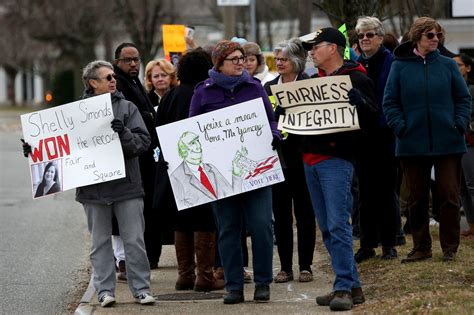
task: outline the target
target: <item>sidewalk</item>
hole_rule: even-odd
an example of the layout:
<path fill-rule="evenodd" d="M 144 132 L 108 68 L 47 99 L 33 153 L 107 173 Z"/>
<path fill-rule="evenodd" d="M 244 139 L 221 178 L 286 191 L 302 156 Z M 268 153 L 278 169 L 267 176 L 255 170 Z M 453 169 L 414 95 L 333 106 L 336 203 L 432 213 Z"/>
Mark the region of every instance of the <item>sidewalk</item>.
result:
<path fill-rule="evenodd" d="M 233 305 L 223 305 L 222 296 L 226 291 L 215 291 L 208 293 L 200 293 L 192 291 L 175 291 L 174 287 L 177 276 L 177 267 L 174 246 L 170 245 L 163 246 L 159 267 L 151 272 L 151 282 L 152 292 L 158 301 L 153 306 L 143 306 L 135 303 L 126 283 L 117 283 L 116 292 L 117 303 L 112 308 L 102 308 L 98 303 L 96 295 L 91 284 L 82 299 L 81 303 L 76 310 L 75 314 L 92 314 L 96 315 L 109 314 L 199 314 L 204 315 L 213 314 L 322 314 L 330 312 L 328 307 L 317 306 L 314 297 L 331 292 L 333 275 L 326 273 L 330 268 L 326 251 L 318 239 L 315 252 L 313 265 L 314 281 L 307 283 L 301 283 L 297 281 L 298 273 L 298 267 L 294 264 L 295 280 L 287 283 L 271 284 L 271 299 L 269 303 L 253 303 L 254 284 L 245 284 L 245 303 Z M 274 275 L 279 271 L 279 263 L 276 245 L 274 251 Z M 292 262 L 297 263 L 296 252 Z"/>

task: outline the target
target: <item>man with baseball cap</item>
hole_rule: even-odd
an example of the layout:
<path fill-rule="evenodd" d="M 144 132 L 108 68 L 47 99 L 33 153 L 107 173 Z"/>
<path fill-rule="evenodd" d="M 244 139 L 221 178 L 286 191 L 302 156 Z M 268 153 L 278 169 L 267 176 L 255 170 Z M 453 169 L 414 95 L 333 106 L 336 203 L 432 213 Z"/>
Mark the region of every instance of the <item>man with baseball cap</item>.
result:
<path fill-rule="evenodd" d="M 324 243 L 331 257 L 331 261 L 335 276 L 333 287 L 333 292 L 316 298 L 317 304 L 329 306 L 332 311 L 351 310 L 354 304 L 359 304 L 365 301 L 358 275 L 353 253 L 352 232 L 350 221 L 352 205 L 352 198 L 351 189 L 354 167 L 353 163 L 364 129 L 368 128 L 377 121 L 377 113 L 371 80 L 366 75 L 365 69 L 360 64 L 343 59 L 346 42 L 344 35 L 336 29 L 331 27 L 318 30 L 314 38 L 303 43 L 303 47 L 308 50 L 318 73 L 312 77 L 320 77 L 338 75 L 350 75 L 353 87 L 347 94 L 348 101 L 351 105 L 356 107 L 360 124 L 361 130 L 341 132 L 321 135 L 305 135 L 302 139 L 302 149 L 306 179 L 312 202 L 314 212 L 322 233 Z"/>

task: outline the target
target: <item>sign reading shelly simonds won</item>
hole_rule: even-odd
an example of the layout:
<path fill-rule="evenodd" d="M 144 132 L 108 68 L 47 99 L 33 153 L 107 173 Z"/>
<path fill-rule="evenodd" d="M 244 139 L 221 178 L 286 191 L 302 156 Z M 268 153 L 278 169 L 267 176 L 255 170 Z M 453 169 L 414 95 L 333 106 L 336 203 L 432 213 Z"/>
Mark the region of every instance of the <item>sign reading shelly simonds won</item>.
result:
<path fill-rule="evenodd" d="M 123 155 L 119 137 L 111 128 L 111 122 L 114 118 L 110 93 L 97 96 L 51 108 L 22 115 L 21 120 L 24 139 L 32 148 L 32 152 L 28 157 L 30 167 L 33 193 L 34 198 L 74 188 L 113 180 L 125 177 L 125 168 Z"/>
<path fill-rule="evenodd" d="M 283 84 L 273 85 L 271 87 L 275 102 L 280 106 L 285 109 L 285 115 L 280 116 L 278 128 L 285 131 L 296 134 L 311 135 L 333 133 L 360 129 L 356 108 L 348 103 L 348 98 L 347 93 L 353 87 L 349 76 L 345 75 L 343 76 L 333 76 L 297 81 Z"/>

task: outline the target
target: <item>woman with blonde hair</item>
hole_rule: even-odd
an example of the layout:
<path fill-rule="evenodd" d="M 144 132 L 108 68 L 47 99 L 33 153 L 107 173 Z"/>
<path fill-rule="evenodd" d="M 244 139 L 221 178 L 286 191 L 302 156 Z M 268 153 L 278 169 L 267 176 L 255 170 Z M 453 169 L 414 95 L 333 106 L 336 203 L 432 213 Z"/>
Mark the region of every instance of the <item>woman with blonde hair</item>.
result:
<path fill-rule="evenodd" d="M 178 82 L 176 74 L 176 68 L 170 62 L 165 59 L 156 59 L 158 60 L 153 60 L 148 63 L 145 69 L 145 77 L 144 75 L 145 88 L 147 91 L 149 97 L 156 109 L 159 105 L 160 101 L 164 94 L 172 88 L 178 85 Z"/>

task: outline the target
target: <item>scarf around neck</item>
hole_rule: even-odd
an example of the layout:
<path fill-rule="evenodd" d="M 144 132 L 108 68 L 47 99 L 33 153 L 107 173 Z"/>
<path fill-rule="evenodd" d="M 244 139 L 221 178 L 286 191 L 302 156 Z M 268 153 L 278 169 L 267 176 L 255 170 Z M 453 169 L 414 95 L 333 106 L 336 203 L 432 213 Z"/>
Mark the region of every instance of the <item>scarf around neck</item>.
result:
<path fill-rule="evenodd" d="M 251 77 L 245 69 L 240 76 L 232 76 L 224 75 L 224 74 L 213 69 L 210 69 L 208 73 L 209 73 L 209 77 L 211 78 L 214 83 L 223 88 L 226 89 L 233 91 L 235 87 L 246 81 Z"/>

